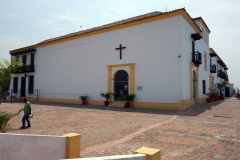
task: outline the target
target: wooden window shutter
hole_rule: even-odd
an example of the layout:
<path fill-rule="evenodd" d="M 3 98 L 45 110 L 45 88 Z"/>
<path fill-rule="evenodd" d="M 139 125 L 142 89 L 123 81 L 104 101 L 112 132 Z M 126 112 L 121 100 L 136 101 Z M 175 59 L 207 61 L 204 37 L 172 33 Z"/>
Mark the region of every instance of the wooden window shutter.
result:
<path fill-rule="evenodd" d="M 34 76 L 29 76 L 28 87 L 28 94 L 33 94 L 34 86 Z"/>
<path fill-rule="evenodd" d="M 32 52 L 31 57 L 31 64 L 33 67 L 34 63 L 34 54 Z"/>
<path fill-rule="evenodd" d="M 18 89 L 18 77 L 15 77 L 13 80 L 13 93 L 17 93 Z"/>
<path fill-rule="evenodd" d="M 22 60 L 22 64 L 23 62 L 26 66 L 27 55 L 23 55 Z"/>
<path fill-rule="evenodd" d="M 203 80 L 203 94 L 206 94 L 206 89 L 205 80 Z"/>

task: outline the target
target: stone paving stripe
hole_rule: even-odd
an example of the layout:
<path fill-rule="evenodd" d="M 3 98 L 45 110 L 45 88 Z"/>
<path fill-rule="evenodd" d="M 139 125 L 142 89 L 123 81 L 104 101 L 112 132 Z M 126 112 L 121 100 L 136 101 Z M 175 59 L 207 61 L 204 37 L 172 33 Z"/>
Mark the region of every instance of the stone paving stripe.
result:
<path fill-rule="evenodd" d="M 144 132 L 152 129 L 158 126 L 166 124 L 171 122 L 176 119 L 179 115 L 176 115 L 174 116 L 169 120 L 159 123 L 152 125 L 148 127 L 142 128 L 136 132 L 130 134 L 125 136 L 123 139 L 117 140 L 110 142 L 105 143 L 96 145 L 91 147 L 85 148 L 86 149 L 82 151 L 82 154 L 86 154 L 87 153 L 96 151 L 107 147 L 114 146 L 127 141 L 131 139 L 135 136 L 140 134 Z"/>

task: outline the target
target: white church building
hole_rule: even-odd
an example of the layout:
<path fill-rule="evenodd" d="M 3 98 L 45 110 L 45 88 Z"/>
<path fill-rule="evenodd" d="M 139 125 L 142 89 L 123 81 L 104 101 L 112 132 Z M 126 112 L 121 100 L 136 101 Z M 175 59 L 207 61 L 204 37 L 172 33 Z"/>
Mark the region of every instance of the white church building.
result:
<path fill-rule="evenodd" d="M 11 88 L 15 94 L 17 90 L 22 89 L 21 96 L 26 97 L 37 89 L 39 90 L 39 101 L 73 103 L 82 103 L 79 99 L 79 95 L 89 95 L 88 104 L 99 105 L 103 105 L 104 98 L 98 96 L 103 92 L 110 92 L 116 94 L 111 98 L 110 105 L 120 101 L 124 102 L 126 93 L 137 95 L 135 101 L 131 105 L 132 107 L 141 108 L 172 109 L 177 110 L 184 110 L 196 103 L 206 102 L 207 94 L 209 88 L 215 88 L 220 81 L 228 81 L 227 70 L 227 66 L 219 56 L 210 46 L 210 30 L 207 25 L 201 17 L 192 18 L 184 8 L 168 12 L 154 12 L 142 15 L 81 31 L 43 41 L 37 44 L 10 51 L 12 57 L 16 56 L 26 66 L 20 67 L 19 71 L 12 74 Z"/>

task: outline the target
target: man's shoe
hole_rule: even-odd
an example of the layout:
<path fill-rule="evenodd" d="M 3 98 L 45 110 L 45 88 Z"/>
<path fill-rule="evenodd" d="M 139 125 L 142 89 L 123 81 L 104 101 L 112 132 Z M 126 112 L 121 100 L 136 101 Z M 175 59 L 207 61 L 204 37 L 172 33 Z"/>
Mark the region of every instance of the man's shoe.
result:
<path fill-rule="evenodd" d="M 32 126 L 28 126 L 26 127 L 30 127 Z"/>
<path fill-rule="evenodd" d="M 25 129 L 27 127 L 22 127 L 24 126 L 20 127 L 20 129 Z"/>

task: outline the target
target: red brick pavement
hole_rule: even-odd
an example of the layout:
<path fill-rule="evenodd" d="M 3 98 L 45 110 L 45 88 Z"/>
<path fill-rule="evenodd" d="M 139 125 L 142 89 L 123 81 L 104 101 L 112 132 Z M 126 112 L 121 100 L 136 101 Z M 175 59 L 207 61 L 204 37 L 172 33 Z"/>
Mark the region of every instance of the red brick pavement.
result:
<path fill-rule="evenodd" d="M 10 122 L 12 126 L 15 130 L 11 133 L 31 134 L 60 135 L 71 132 L 82 134 L 81 153 L 81 157 L 90 157 L 114 155 L 130 154 L 142 146 L 161 149 L 162 159 L 211 159 L 215 160 L 219 159 L 240 159 L 240 137 L 239 133 L 240 129 L 239 123 L 240 117 L 240 101 L 235 98 L 231 98 L 226 100 L 214 102 L 209 104 L 205 103 L 196 105 L 185 111 L 174 111 L 147 109 L 125 108 L 113 108 L 101 106 L 85 106 L 70 104 L 48 103 L 39 103 L 33 104 L 33 111 L 35 115 L 31 122 L 33 127 L 25 130 L 17 130 L 21 125 L 21 117 L 15 117 Z M 5 103 L 0 106 L 0 110 L 6 110 L 11 112 L 15 112 L 22 108 L 23 104 L 13 104 Z"/>

